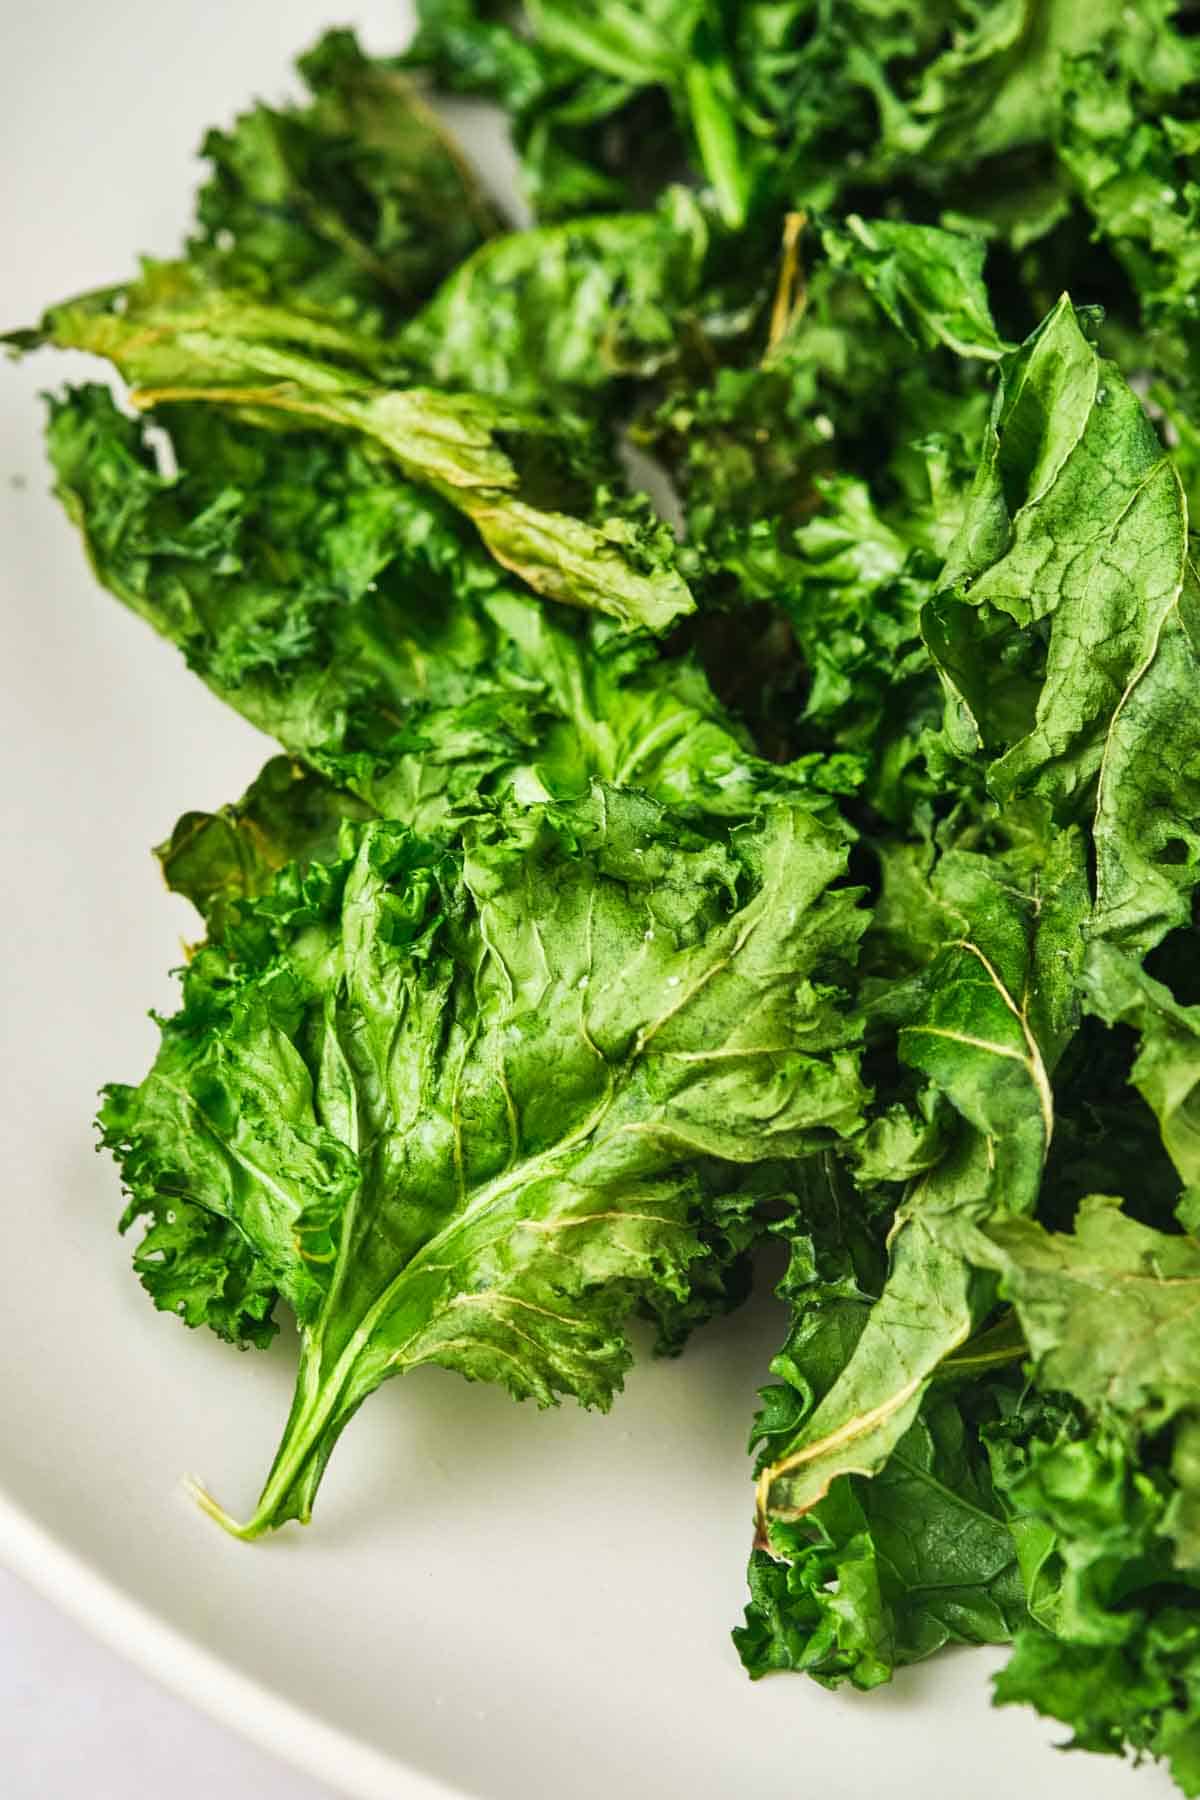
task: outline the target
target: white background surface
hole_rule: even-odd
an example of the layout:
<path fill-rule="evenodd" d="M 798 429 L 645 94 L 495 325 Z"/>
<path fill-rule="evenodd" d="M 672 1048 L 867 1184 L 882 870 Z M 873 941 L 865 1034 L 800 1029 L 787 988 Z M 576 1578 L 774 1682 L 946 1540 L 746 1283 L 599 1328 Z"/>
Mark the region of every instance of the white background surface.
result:
<path fill-rule="evenodd" d="M 0 1568 L 0 1758 L 5 1800 L 161 1800 L 213 1800 L 334 1800 L 334 1791 L 309 1779 L 174 1696 L 106 1648 L 11 1573 Z"/>
<path fill-rule="evenodd" d="M 312 1528 L 251 1548 L 227 1541 L 181 1497 L 179 1475 L 194 1469 L 235 1512 L 251 1503 L 289 1402 L 291 1348 L 243 1357 L 152 1312 L 128 1272 L 114 1170 L 93 1156 L 89 1118 L 102 1080 L 139 1077 L 154 1049 L 148 1007 L 168 1008 L 187 913 L 164 894 L 146 852 L 182 810 L 232 799 L 254 774 L 267 746 L 204 691 L 171 650 L 94 588 L 72 535 L 45 491 L 36 390 L 95 370 L 44 354 L 0 375 L 0 700 L 4 716 L 0 816 L 0 1152 L 3 1253 L 0 1257 L 0 1550 L 142 1664 L 349 1792 L 394 1800 L 441 1790 L 505 1800 L 555 1793 L 576 1800 L 726 1800 L 1011 1798 L 1020 1791 L 1068 1800 L 1159 1800 L 1168 1783 L 1097 1759 L 1051 1757 L 1052 1727 L 987 1708 L 988 1655 L 949 1657 L 866 1700 L 787 1679 L 750 1686 L 727 1641 L 741 1606 L 752 1497 L 743 1447 L 754 1394 L 785 1323 L 769 1301 L 708 1331 L 680 1364 L 638 1367 L 613 1417 L 541 1415 L 432 1369 L 375 1395 L 337 1450 Z M 0 78 L 0 291 L 6 323 L 27 323 L 48 299 L 125 275 L 139 249 L 171 250 L 184 229 L 199 134 L 253 94 L 279 95 L 290 56 L 328 19 L 327 0 L 129 0 L 123 4 L 8 6 Z M 0 1595 L 0 1766 L 60 1770 L 31 1795 L 181 1795 L 206 1756 L 204 1792 L 238 1794 L 255 1759 L 162 1701 L 7 1587 Z M 145 1709 L 148 1741 L 182 1748 L 171 1778 L 129 1765 L 128 1719 Z M 395 44 L 399 7 L 354 4 L 374 49 Z M 312 1792 L 284 1775 L 280 1792 Z"/>

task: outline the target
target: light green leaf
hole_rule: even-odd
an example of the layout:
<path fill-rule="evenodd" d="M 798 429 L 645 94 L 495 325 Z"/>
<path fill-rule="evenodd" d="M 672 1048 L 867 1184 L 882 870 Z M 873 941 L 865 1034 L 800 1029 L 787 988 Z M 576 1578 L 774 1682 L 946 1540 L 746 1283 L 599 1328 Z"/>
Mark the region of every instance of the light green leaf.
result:
<path fill-rule="evenodd" d="M 380 384 L 385 354 L 378 343 L 333 326 L 323 316 L 268 305 L 202 284 L 183 266 L 151 265 L 135 286 L 82 298 L 52 310 L 35 332 L 14 334 L 12 341 L 27 349 L 44 342 L 107 356 L 133 386 L 132 402 L 142 410 L 186 403 L 225 410 L 269 428 L 345 434 L 392 460 L 401 475 L 437 494 L 470 519 L 494 558 L 544 595 L 660 632 L 694 605 L 677 567 L 669 534 L 597 481 L 577 438 L 543 416 L 479 396 Z M 581 500 L 589 518 L 571 510 Z"/>
<path fill-rule="evenodd" d="M 1112 1418 L 1142 1434 L 1157 1431 L 1197 1403 L 1195 1373 L 1200 1357 L 1200 1244 L 1188 1235 L 1169 1235 L 1138 1223 L 1122 1212 L 1119 1198 L 1093 1195 L 1082 1203 L 1072 1234 L 1051 1233 L 1033 1219 L 999 1220 L 983 1224 L 977 1256 L 1000 1275 L 1002 1290 L 1015 1306 L 1042 1387 L 1072 1394 L 1093 1417 Z"/>
<path fill-rule="evenodd" d="M 939 228 L 883 219 L 868 221 L 851 212 L 842 228 L 826 227 L 821 236 L 827 250 L 837 263 L 854 271 L 899 330 L 915 344 L 930 348 L 943 344 L 959 355 L 995 361 L 1008 347 L 997 334 L 983 277 L 986 246 L 983 240 Z"/>
<path fill-rule="evenodd" d="M 602 788 L 572 807 L 514 809 L 469 827 L 462 850 L 429 847 L 395 824 L 346 825 L 342 860 L 285 876 L 242 915 L 226 949 L 203 951 L 187 971 L 184 1013 L 166 1025 L 160 1058 L 140 1089 L 122 1096 L 123 1159 L 143 1195 L 159 1180 L 239 1228 L 296 1311 L 303 1331 L 296 1404 L 248 1536 L 307 1513 L 334 1440 L 364 1397 L 388 1375 L 435 1361 L 547 1404 L 562 1392 L 607 1405 L 629 1357 L 620 1321 L 640 1298 L 684 1299 L 688 1265 L 700 1252 L 698 1158 L 742 1165 L 803 1154 L 857 1127 L 864 1097 L 857 1075 L 856 1025 L 838 991 L 864 921 L 852 889 L 830 889 L 845 865 L 842 843 L 803 811 L 777 807 L 721 845 L 694 836 L 643 796 Z"/>
<path fill-rule="evenodd" d="M 702 278 L 709 229 L 698 203 L 683 189 L 669 191 L 656 211 L 581 219 L 495 239 L 461 264 L 402 335 L 399 348 L 439 384 L 494 395 L 514 404 L 543 408 L 551 392 L 585 398 L 625 377 L 652 375 L 679 357 L 681 335 L 703 297 Z"/>

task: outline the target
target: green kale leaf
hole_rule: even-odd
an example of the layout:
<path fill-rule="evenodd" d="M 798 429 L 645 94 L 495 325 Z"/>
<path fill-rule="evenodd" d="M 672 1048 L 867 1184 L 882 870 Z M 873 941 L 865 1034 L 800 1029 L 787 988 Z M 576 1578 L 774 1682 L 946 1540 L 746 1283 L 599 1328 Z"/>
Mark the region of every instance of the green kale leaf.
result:
<path fill-rule="evenodd" d="M 1200 1123 L 1196 1115 L 1200 1077 L 1200 1007 L 1179 1005 L 1166 985 L 1154 979 L 1132 959 L 1100 941 L 1092 946 L 1084 972 L 1085 1006 L 1109 1025 L 1131 1026 L 1138 1034 L 1138 1048 L 1127 1079 L 1151 1110 L 1157 1122 L 1164 1147 L 1183 1185 L 1200 1189 Z M 1194 966 L 1195 943 L 1191 932 L 1187 934 L 1188 961 Z"/>
<path fill-rule="evenodd" d="M 306 106 L 278 109 L 259 103 L 228 130 L 210 130 L 201 149 L 213 171 L 197 197 L 196 230 L 187 247 L 190 262 L 218 284 L 253 294 L 257 299 L 314 307 L 361 331 L 390 332 L 428 296 L 439 280 L 496 231 L 499 222 L 475 177 L 431 110 L 401 73 L 364 55 L 351 32 L 329 31 L 297 64 L 312 97 Z"/>
<path fill-rule="evenodd" d="M 376 341 L 334 326 L 322 315 L 269 305 L 201 282 L 183 265 L 151 265 L 132 287 L 80 298 L 50 311 L 36 331 L 14 334 L 11 341 L 24 350 L 46 343 L 106 355 L 135 389 L 131 398 L 140 409 L 191 404 L 248 419 L 267 430 L 331 433 L 394 465 L 402 477 L 441 497 L 472 521 L 493 557 L 539 592 L 567 603 L 604 612 L 627 624 L 661 631 L 694 606 L 667 529 L 605 482 L 578 433 L 496 399 L 379 384 L 384 352 Z"/>
<path fill-rule="evenodd" d="M 995 329 L 983 276 L 986 247 L 982 240 L 935 228 L 886 219 L 868 222 L 851 212 L 842 230 L 826 228 L 823 241 L 836 264 L 852 268 L 898 329 L 916 344 L 931 349 L 942 343 L 958 355 L 994 360 L 1007 348 Z"/>
<path fill-rule="evenodd" d="M 947 689 L 947 737 L 961 753 L 987 755 L 989 789 L 1001 804 L 1024 792 L 1044 796 L 1065 820 L 1092 812 L 1097 885 L 1095 931 L 1144 950 L 1190 915 L 1190 893 L 1200 871 L 1192 830 L 1197 739 L 1186 697 L 1197 674 L 1196 582 L 1188 560 L 1188 517 L 1180 479 L 1138 400 L 1114 366 L 1095 354 L 1065 298 L 1006 369 L 974 491 L 942 577 L 943 591 L 926 609 L 923 628 Z"/>
<path fill-rule="evenodd" d="M 941 918 L 943 942 L 926 969 L 913 979 L 907 1016 L 901 1015 L 898 1054 L 958 1116 L 943 1155 L 915 1177 L 891 1228 L 890 1268 L 840 1378 L 793 1435 L 775 1444 L 759 1475 L 760 1530 L 771 1545 L 776 1524 L 804 1517 L 840 1475 L 877 1473 L 915 1420 L 928 1385 L 940 1367 L 969 1337 L 994 1296 L 973 1267 L 968 1251 L 975 1221 L 1029 1213 L 1035 1206 L 1053 1129 L 1052 1072 L 1072 1034 L 1080 1010 L 1079 979 L 1088 896 L 1081 839 L 1070 832 L 1045 835 L 1035 860 L 1026 846 L 1002 858 L 957 851 L 943 855 L 932 878 L 929 902 Z"/>
<path fill-rule="evenodd" d="M 199 952 L 184 975 L 184 1011 L 164 1025 L 160 1056 L 140 1088 L 111 1091 L 105 1137 L 121 1158 L 135 1211 L 181 1194 L 237 1232 L 299 1319 L 303 1343 L 295 1406 L 247 1536 L 307 1513 L 335 1439 L 365 1396 L 390 1374 L 435 1361 L 547 1404 L 561 1393 L 607 1405 L 629 1358 L 620 1320 L 639 1301 L 686 1298 L 689 1266 L 701 1252 L 697 1157 L 737 1165 L 802 1155 L 856 1128 L 865 1096 L 857 1075 L 857 1024 L 842 995 L 864 919 L 854 890 L 830 887 L 845 867 L 844 845 L 805 811 L 779 807 L 722 841 L 701 839 L 638 794 L 600 788 L 574 805 L 519 807 L 477 819 L 454 846 L 428 842 L 388 822 L 344 825 L 340 860 L 284 872 L 219 945 Z"/>
<path fill-rule="evenodd" d="M 498 566 L 447 502 L 394 474 L 390 465 L 352 442 L 304 433 L 273 434 L 214 409 L 167 408 L 177 469 L 163 475 L 146 429 L 120 412 L 105 389 L 89 386 L 52 404 L 49 440 L 61 497 L 82 530 L 93 565 L 104 584 L 180 648 L 211 688 L 308 766 L 379 814 L 429 830 L 485 792 L 517 789 L 530 798 L 577 795 L 595 778 L 644 788 L 693 815 L 745 816 L 769 799 L 849 791 L 861 777 L 854 755 L 815 753 L 778 767 L 757 757 L 688 657 L 662 657 L 646 636 L 621 633 L 603 619 L 536 600 Z M 248 809 L 256 838 L 263 827 L 261 796 Z"/>
<path fill-rule="evenodd" d="M 1006 1642 L 1026 1619 L 1024 1592 L 1005 1511 L 994 1495 L 983 1428 L 1006 1407 L 1011 1379 L 1003 1369 L 979 1391 L 961 1385 L 969 1366 L 964 1355 L 953 1383 L 936 1386 L 874 1480 L 841 1475 L 800 1523 L 771 1527 L 771 1547 L 756 1548 L 750 1567 L 751 1599 L 744 1626 L 733 1633 L 740 1656 L 752 1676 L 794 1668 L 832 1686 L 844 1678 L 865 1689 L 889 1679 L 896 1666 L 921 1659 L 950 1642 Z M 886 1272 L 883 1221 L 862 1222 L 828 1158 L 823 1180 L 811 1182 L 785 1231 L 792 1241 L 791 1265 L 777 1292 L 793 1309 L 789 1336 L 771 1366 L 781 1385 L 765 1390 L 753 1436 L 760 1442 L 760 1471 L 771 1464 L 841 1377 L 864 1331 Z"/>
<path fill-rule="evenodd" d="M 722 320 L 703 318 L 712 283 L 706 271 L 710 233 L 705 214 L 688 190 L 670 189 L 655 211 L 589 217 L 493 239 L 460 265 L 402 334 L 399 349 L 439 385 L 465 388 L 531 407 L 543 407 L 552 392 L 578 405 L 625 379 L 653 375 L 677 360 L 688 335 L 721 330 Z"/>
<path fill-rule="evenodd" d="M 1080 1746 L 1113 1753 L 1128 1745 L 1165 1758 L 1184 1793 L 1195 1793 L 1200 1772 L 1200 1417 L 1196 1409 L 1195 1301 L 1200 1280 L 1200 1248 L 1193 1237 L 1156 1231 L 1126 1216 L 1116 1198 L 1096 1195 L 1083 1202 L 1072 1234 L 1052 1234 L 1030 1219 L 989 1225 L 982 1257 L 990 1258 L 1020 1319 L 1040 1387 L 1070 1397 L 1077 1411 L 1048 1441 L 996 1445 L 997 1480 L 1024 1533 L 1036 1619 L 1018 1637 L 1012 1660 L 997 1679 L 999 1702 L 1025 1701 L 1070 1725 Z"/>

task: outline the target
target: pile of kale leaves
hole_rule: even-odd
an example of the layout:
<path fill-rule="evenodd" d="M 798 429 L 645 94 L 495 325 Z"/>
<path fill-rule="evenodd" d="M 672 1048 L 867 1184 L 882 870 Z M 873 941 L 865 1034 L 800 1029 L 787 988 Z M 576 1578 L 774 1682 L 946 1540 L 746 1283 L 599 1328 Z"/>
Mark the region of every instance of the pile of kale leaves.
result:
<path fill-rule="evenodd" d="M 303 1350 L 292 1414 L 246 1537 L 306 1517 L 342 1426 L 384 1377 L 432 1361 L 534 1398 L 607 1406 L 629 1361 L 625 1319 L 650 1314 L 666 1349 L 745 1294 L 755 1244 L 785 1238 L 790 1329 L 756 1423 L 758 1531 L 739 1650 L 752 1676 L 787 1667 L 868 1688 L 948 1642 L 1014 1643 L 997 1695 L 1060 1717 L 1083 1747 L 1163 1756 L 1185 1794 L 1200 1794 L 1200 1076 L 1200 591 L 1189 563 L 1189 505 L 1200 489 L 1200 41 L 1195 10 L 1163 0 L 607 0 L 531 0 L 521 18 L 484 0 L 426 0 L 408 53 L 374 61 L 335 31 L 303 58 L 304 104 L 254 108 L 203 145 L 210 167 L 183 257 L 58 307 L 9 343 L 99 352 L 129 385 L 73 387 L 50 404 L 49 445 L 59 493 L 103 584 L 180 648 L 201 679 L 282 746 L 240 802 L 182 820 L 159 856 L 207 924 L 149 1075 L 105 1091 L 101 1134 L 122 1165 L 137 1269 L 155 1304 L 240 1344 L 267 1342 L 280 1303 L 298 1319 Z M 511 231 L 428 106 L 430 88 L 488 98 L 508 110 L 535 226 Z M 672 498 L 653 509 L 628 476 L 648 455 Z"/>

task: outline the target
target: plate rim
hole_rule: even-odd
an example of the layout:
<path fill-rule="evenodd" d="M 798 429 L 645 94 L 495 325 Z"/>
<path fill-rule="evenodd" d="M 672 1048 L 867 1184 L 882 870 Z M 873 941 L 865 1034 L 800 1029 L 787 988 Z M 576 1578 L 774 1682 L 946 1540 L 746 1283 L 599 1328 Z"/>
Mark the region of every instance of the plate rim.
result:
<path fill-rule="evenodd" d="M 146 1607 L 41 1524 L 0 1485 L 0 1562 L 91 1634 L 166 1689 L 297 1770 L 325 1783 L 336 1794 L 359 1800 L 472 1800 L 464 1789 L 449 1786 L 332 1725 L 239 1670 Z"/>

